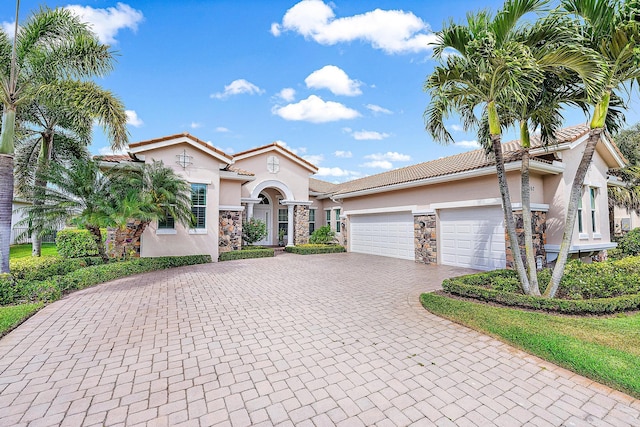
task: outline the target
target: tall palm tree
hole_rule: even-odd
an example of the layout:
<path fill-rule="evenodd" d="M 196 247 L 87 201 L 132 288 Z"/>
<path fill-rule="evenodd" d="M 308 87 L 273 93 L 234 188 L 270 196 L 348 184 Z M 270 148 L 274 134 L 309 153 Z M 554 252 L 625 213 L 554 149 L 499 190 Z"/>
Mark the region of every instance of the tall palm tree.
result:
<path fill-rule="evenodd" d="M 604 89 L 593 104 L 594 109 L 590 124 L 590 130 L 583 154 L 573 181 L 569 198 L 565 220 L 565 227 L 559 253 L 550 283 L 543 295 L 553 297 L 557 291 L 565 269 L 577 215 L 578 205 L 585 177 L 597 144 L 605 130 L 615 132 L 620 126 L 619 116 L 612 108 L 612 100 L 619 98 L 617 92 L 625 85 L 635 81 L 640 83 L 640 52 L 637 47 L 640 43 L 640 9 L 636 0 L 629 0 L 624 3 L 616 0 L 562 0 L 561 5 L 567 11 L 577 16 L 581 20 L 583 36 L 587 45 L 598 53 L 604 65 L 605 77 Z"/>
<path fill-rule="evenodd" d="M 13 164 L 16 112 L 26 104 L 53 81 L 74 78 L 85 78 L 104 75 L 112 67 L 112 54 L 107 45 L 102 45 L 88 27 L 68 10 L 42 8 L 18 28 L 18 18 L 19 2 L 17 2 L 16 13 L 16 21 L 13 41 L 2 31 L 0 35 L 0 83 L 2 87 L 3 116 L 0 145 L 0 273 L 9 271 L 9 246 L 11 227 L 11 207 L 14 187 Z"/>
<path fill-rule="evenodd" d="M 96 83 L 73 80 L 51 81 L 29 104 L 24 106 L 18 115 L 18 132 L 19 136 L 16 148 L 15 168 L 18 194 L 24 193 L 20 189 L 34 182 L 35 176 L 41 176 L 53 159 L 62 160 L 87 156 L 86 147 L 90 144 L 93 124 L 95 120 L 103 127 L 111 142 L 118 147 L 126 145 L 128 138 L 125 109 L 121 101 L 110 92 L 99 87 Z M 34 230 L 32 237 L 32 256 L 40 256 L 40 238 L 38 230 Z M 48 183 L 37 180 L 34 191 L 41 191 Z M 32 197 L 28 194 L 23 194 L 28 200 Z"/>
<path fill-rule="evenodd" d="M 443 121 L 453 112 L 460 113 L 465 130 L 481 127 L 484 122 L 487 133 L 485 147 L 493 153 L 509 241 L 512 249 L 513 259 L 523 292 L 527 294 L 535 293 L 536 289 L 531 289 L 520 251 L 505 170 L 501 139 L 503 125 L 508 122 L 501 117 L 500 112 L 513 111 L 515 106 L 526 103 L 528 94 L 535 92 L 543 80 L 543 74 L 530 50 L 515 37 L 519 30 L 519 20 L 528 13 L 539 11 L 548 2 L 544 0 L 508 0 L 494 18 L 487 12 L 467 15 L 467 26 L 451 23 L 438 33 L 438 38 L 433 55 L 441 59 L 446 49 L 456 50 L 456 54 L 448 56 L 442 65 L 437 66 L 425 83 L 425 89 L 431 94 L 431 101 L 425 113 L 426 129 L 437 141 L 454 142 Z M 483 119 L 477 119 L 476 112 L 480 108 Z"/>

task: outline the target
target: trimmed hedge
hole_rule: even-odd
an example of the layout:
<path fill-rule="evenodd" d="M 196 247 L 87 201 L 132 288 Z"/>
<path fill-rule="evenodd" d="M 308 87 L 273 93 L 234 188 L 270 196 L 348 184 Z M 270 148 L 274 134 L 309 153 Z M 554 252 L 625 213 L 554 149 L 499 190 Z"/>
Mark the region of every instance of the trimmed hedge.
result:
<path fill-rule="evenodd" d="M 256 258 L 271 257 L 275 257 L 275 252 L 273 248 L 254 248 L 250 249 L 243 249 L 238 251 L 234 251 L 224 252 L 219 254 L 219 261 L 225 261 L 245 259 Z"/>
<path fill-rule="evenodd" d="M 63 275 L 84 267 L 100 264 L 102 264 L 101 258 L 97 257 L 73 258 L 62 258 L 55 255 L 50 257 L 37 257 L 21 258 L 10 261 L 10 268 L 11 274 L 15 280 L 26 280 L 31 281 L 44 280 L 54 276 Z"/>
<path fill-rule="evenodd" d="M 93 237 L 87 229 L 64 229 L 59 231 L 58 232 L 56 238 L 56 246 L 59 255 L 66 258 L 77 258 L 97 256 L 98 254 L 98 249 Z"/>
<path fill-rule="evenodd" d="M 572 300 L 555 298 L 551 299 L 507 292 L 462 283 L 458 278 L 444 280 L 442 284 L 444 290 L 452 294 L 491 302 L 495 302 L 509 306 L 515 306 L 525 308 L 550 311 L 568 314 L 601 314 L 640 309 L 640 294 L 631 295 L 609 298 L 601 298 L 582 300 Z"/>
<path fill-rule="evenodd" d="M 65 272 L 59 275 L 50 274 L 44 278 L 40 275 L 33 272 L 25 274 L 21 278 L 8 274 L 0 275 L 0 305 L 13 304 L 19 302 L 54 301 L 58 299 L 65 293 L 108 281 L 140 273 L 182 266 L 207 263 L 211 262 L 211 257 L 207 255 L 195 255 L 191 256 L 147 258 L 139 258 L 128 261 L 105 264 L 88 264 L 87 260 L 94 261 L 100 258 L 87 258 L 79 260 L 62 259 L 55 257 L 49 257 L 57 260 L 60 264 L 68 267 L 73 266 L 78 268 L 67 271 L 60 267 L 53 265 L 49 271 L 54 271 L 54 267 Z"/>
<path fill-rule="evenodd" d="M 318 254 L 337 253 L 346 252 L 346 250 L 343 246 L 332 244 L 333 245 L 321 244 L 302 244 L 304 245 L 291 246 L 285 247 L 285 251 L 291 253 L 299 254 L 301 255 Z"/>

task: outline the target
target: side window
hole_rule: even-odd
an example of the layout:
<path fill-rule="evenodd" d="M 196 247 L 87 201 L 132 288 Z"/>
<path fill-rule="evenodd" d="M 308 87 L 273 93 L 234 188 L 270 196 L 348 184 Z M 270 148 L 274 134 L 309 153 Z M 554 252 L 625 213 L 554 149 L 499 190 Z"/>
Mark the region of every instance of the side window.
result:
<path fill-rule="evenodd" d="M 207 188 L 206 184 L 191 184 L 192 192 L 191 197 L 192 213 L 194 218 L 192 228 L 197 229 L 206 229 L 206 206 L 207 202 L 206 198 Z"/>
<path fill-rule="evenodd" d="M 311 235 L 315 230 L 315 216 L 316 210 L 314 209 L 310 209 L 309 212 L 309 234 Z"/>

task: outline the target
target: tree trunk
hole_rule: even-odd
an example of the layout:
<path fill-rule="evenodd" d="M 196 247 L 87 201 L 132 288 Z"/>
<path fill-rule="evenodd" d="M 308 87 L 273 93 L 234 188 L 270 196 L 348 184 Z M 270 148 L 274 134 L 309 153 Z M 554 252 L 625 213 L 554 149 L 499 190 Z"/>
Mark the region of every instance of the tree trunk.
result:
<path fill-rule="evenodd" d="M 500 135 L 491 134 L 491 139 L 493 151 L 495 156 L 497 175 L 505 217 L 507 233 L 511 247 L 515 266 L 521 285 L 523 291 L 526 295 L 531 293 L 529 282 L 521 254 L 517 236 L 507 180 L 505 168 Z"/>
<path fill-rule="evenodd" d="M 101 232 L 99 227 L 90 225 L 85 226 L 89 231 L 93 237 L 97 247 L 100 256 L 104 263 L 106 263 L 110 260 L 106 253 L 104 245 L 102 241 L 102 237 Z"/>
<path fill-rule="evenodd" d="M 119 260 L 125 259 L 125 246 L 127 233 L 127 229 L 126 225 L 123 227 L 117 227 L 115 230 L 114 249 L 113 256 L 117 259 L 121 259 Z"/>
<path fill-rule="evenodd" d="M 563 275 L 567 262 L 576 220 L 579 200 L 582 195 L 582 188 L 585 177 L 592 160 L 595 149 L 603 131 L 603 128 L 595 128 L 590 131 L 583 155 L 575 175 L 572 186 L 567 211 L 563 236 L 557 260 L 553 272 L 551 280 L 544 293 L 545 297 L 553 298 L 556 293 Z"/>
<path fill-rule="evenodd" d="M 53 133 L 42 133 L 42 144 L 40 149 L 35 178 L 33 201 L 34 206 L 38 206 L 43 204 L 43 196 L 48 182 L 42 178 L 49 166 L 52 157 L 53 141 Z M 41 255 L 42 238 L 40 234 L 42 230 L 37 227 L 31 232 L 32 252 L 32 257 L 40 257 Z"/>
<path fill-rule="evenodd" d="M 530 289 L 530 294 L 539 296 L 540 292 L 538 283 L 537 270 L 533 245 L 532 226 L 532 218 L 530 202 L 530 185 L 529 162 L 530 158 L 529 153 L 529 146 L 523 149 L 522 161 L 521 180 L 522 213 L 525 242 L 525 255 L 527 267 Z"/>
<path fill-rule="evenodd" d="M 9 273 L 9 259 L 10 251 L 12 210 L 14 178 L 13 171 L 13 155 L 0 154 L 0 254 L 1 258 L 0 267 L 0 273 Z"/>
<path fill-rule="evenodd" d="M 145 221 L 141 221 L 136 227 L 131 239 L 131 242 L 129 243 L 131 250 L 132 248 L 133 251 L 136 246 L 136 245 L 140 240 L 143 233 L 149 224 L 151 222 Z"/>

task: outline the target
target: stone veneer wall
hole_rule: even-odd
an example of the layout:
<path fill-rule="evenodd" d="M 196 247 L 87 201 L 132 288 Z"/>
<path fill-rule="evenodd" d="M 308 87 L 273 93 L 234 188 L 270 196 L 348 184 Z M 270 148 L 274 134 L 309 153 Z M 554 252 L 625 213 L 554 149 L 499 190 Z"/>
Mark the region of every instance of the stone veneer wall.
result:
<path fill-rule="evenodd" d="M 546 252 L 544 246 L 546 242 L 546 212 L 540 211 L 532 211 L 532 224 L 534 255 L 536 257 L 541 256 L 543 269 L 547 267 Z M 526 258 L 524 243 L 524 227 L 521 210 L 513 213 L 516 224 L 516 230 L 521 251 L 521 255 L 526 266 Z M 506 251 L 506 264 L 508 269 L 513 269 L 515 266 L 508 235 L 505 229 Z"/>
<path fill-rule="evenodd" d="M 338 244 L 347 248 L 348 241 L 347 236 L 348 236 L 347 229 L 347 218 L 340 218 L 340 233 L 337 234 L 338 242 Z"/>
<path fill-rule="evenodd" d="M 437 264 L 437 249 L 436 226 L 436 214 L 430 214 L 428 215 L 424 215 L 414 216 L 414 237 L 415 261 L 426 264 Z"/>
<path fill-rule="evenodd" d="M 219 253 L 240 250 L 242 243 L 242 227 L 243 211 L 234 211 L 227 210 L 219 212 Z"/>
<path fill-rule="evenodd" d="M 306 244 L 309 243 L 309 207 L 304 205 L 296 205 L 294 208 L 294 245 Z"/>
<path fill-rule="evenodd" d="M 136 228 L 139 226 L 141 222 L 137 220 L 132 220 L 127 223 L 127 227 L 125 241 L 125 249 L 127 253 L 127 256 L 134 258 L 139 258 L 141 249 L 140 247 L 141 243 L 141 238 L 132 246 L 131 244 Z M 105 245 L 107 255 L 112 258 L 116 256 L 115 252 L 116 230 L 117 229 L 109 227 L 106 234 Z"/>

